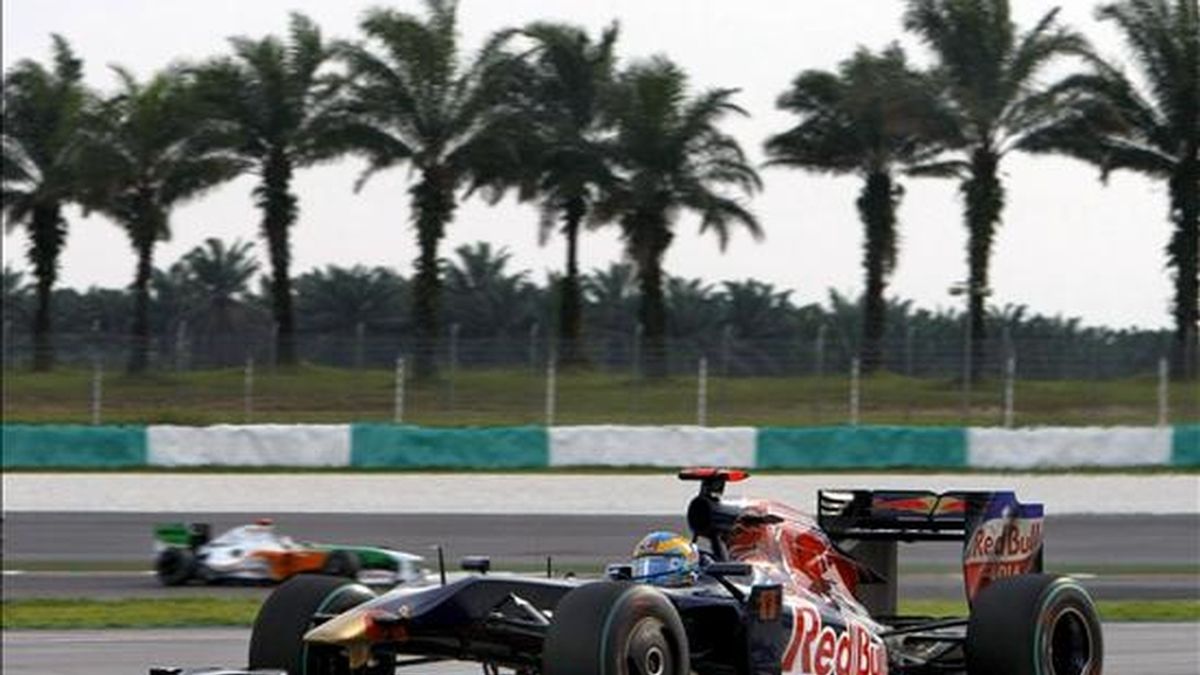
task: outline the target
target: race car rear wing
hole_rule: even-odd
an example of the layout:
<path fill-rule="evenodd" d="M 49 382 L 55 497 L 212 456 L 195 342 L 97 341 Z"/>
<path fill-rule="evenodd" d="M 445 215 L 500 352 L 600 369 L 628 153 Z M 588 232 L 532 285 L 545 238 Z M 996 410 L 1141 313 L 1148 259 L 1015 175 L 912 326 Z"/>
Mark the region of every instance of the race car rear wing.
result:
<path fill-rule="evenodd" d="M 1013 492 L 956 491 L 943 493 L 902 490 L 850 490 L 846 491 L 819 491 L 818 496 L 818 523 L 834 541 L 855 543 L 856 557 L 893 579 L 896 568 L 896 547 L 899 542 L 932 541 L 961 541 L 965 591 L 969 602 L 994 579 L 1043 571 L 1043 508 L 1041 504 L 1019 502 Z M 882 601 L 882 606 L 894 606 L 894 586 Z"/>
<path fill-rule="evenodd" d="M 989 492 L 971 492 L 893 491 L 850 490 L 846 491 L 818 491 L 818 520 L 821 527 L 834 539 L 901 541 L 963 541 L 967 535 L 967 513 L 974 509 L 983 509 L 994 494 Z"/>

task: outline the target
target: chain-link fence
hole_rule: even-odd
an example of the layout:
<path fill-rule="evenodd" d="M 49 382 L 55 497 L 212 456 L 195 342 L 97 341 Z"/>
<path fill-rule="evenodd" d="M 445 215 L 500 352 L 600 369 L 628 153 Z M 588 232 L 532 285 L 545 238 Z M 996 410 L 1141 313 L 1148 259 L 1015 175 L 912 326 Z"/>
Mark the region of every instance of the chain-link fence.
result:
<path fill-rule="evenodd" d="M 923 336 L 912 331 L 887 336 L 881 345 L 880 365 L 868 372 L 852 339 L 831 329 L 792 339 L 745 339 L 726 329 L 710 339 L 666 340 L 660 351 L 641 333 L 590 335 L 580 361 L 560 364 L 554 343 L 534 327 L 527 335 L 480 339 L 461 336 L 452 326 L 441 338 L 434 354 L 436 377 L 413 378 L 414 340 L 404 335 L 371 335 L 360 326 L 342 334 L 297 334 L 298 367 L 278 365 L 273 334 L 188 334 L 185 328 L 150 341 L 150 371 L 136 376 L 125 374 L 132 346 L 127 336 L 98 333 L 54 335 L 55 371 L 31 373 L 32 346 L 26 335 L 4 335 L 4 409 L 5 421 L 183 423 L 399 421 L 422 424 L 703 424 L 715 425 L 954 424 L 1022 426 L 1044 424 L 1094 425 L 1175 423 L 1200 419 L 1200 389 L 1194 381 L 1170 381 L 1169 342 L 1140 346 L 996 336 L 972 351 L 962 336 Z"/>

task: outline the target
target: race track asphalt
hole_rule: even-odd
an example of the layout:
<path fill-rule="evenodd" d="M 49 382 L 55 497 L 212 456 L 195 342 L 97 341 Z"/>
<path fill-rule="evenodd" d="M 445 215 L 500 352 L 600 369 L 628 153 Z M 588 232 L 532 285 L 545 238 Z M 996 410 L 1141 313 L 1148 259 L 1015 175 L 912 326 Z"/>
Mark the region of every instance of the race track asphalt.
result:
<path fill-rule="evenodd" d="M 173 630 L 40 631 L 6 631 L 3 635 L 2 671 L 7 675 L 145 675 L 151 665 L 208 666 L 236 666 L 244 663 L 249 635 L 246 629 L 177 629 Z M 1194 624 L 1109 624 L 1104 627 L 1106 650 L 1105 672 L 1115 675 L 1194 675 L 1200 671 L 1200 636 Z M 479 667 L 470 664 L 446 664 L 419 669 L 427 675 L 476 675 Z"/>
<path fill-rule="evenodd" d="M 450 566 L 462 555 L 486 554 L 492 556 L 494 568 L 532 570 L 544 567 L 546 556 L 553 556 L 556 566 L 602 569 L 603 562 L 624 559 L 641 534 L 658 529 L 685 529 L 681 517 L 653 516 L 276 513 L 272 515 L 279 531 L 299 539 L 350 544 L 383 545 L 427 556 L 430 568 L 436 564 L 432 546 L 443 544 Z M 215 533 L 267 514 L 207 513 L 177 514 L 150 513 L 8 512 L 3 517 L 3 590 L 6 597 L 108 597 L 195 593 L 201 589 L 162 589 L 147 573 L 102 571 L 62 573 L 35 570 L 49 566 L 91 568 L 152 564 L 151 531 L 154 523 L 181 520 L 211 522 Z M 1139 599 L 1200 598 L 1200 514 L 1168 515 L 1067 515 L 1047 517 L 1047 569 L 1064 572 L 1098 571 L 1083 581 L 1099 599 Z M 954 572 L 961 556 L 958 544 L 916 544 L 902 546 L 900 563 L 916 573 L 901 576 L 901 597 L 961 598 L 961 575 Z M 265 593 L 261 588 L 221 588 L 213 592 L 238 593 Z M 13 575 L 25 565 L 29 573 Z"/>

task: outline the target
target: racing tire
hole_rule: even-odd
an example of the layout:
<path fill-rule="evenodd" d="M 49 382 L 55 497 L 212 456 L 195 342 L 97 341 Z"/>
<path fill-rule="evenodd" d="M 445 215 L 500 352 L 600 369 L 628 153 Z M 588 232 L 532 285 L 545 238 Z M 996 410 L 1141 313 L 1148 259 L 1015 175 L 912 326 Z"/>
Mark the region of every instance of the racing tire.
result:
<path fill-rule="evenodd" d="M 567 593 L 558 603 L 544 643 L 541 675 L 687 675 L 691 672 L 687 636 L 678 612 L 663 593 L 650 586 L 625 582 L 597 582 L 581 586 Z"/>
<path fill-rule="evenodd" d="M 264 602 L 255 620 L 251 634 L 248 660 L 250 669 L 279 670 L 289 673 L 309 675 L 392 675 L 395 669 L 394 655 L 378 659 L 374 665 L 351 671 L 342 649 L 306 644 L 302 637 L 312 626 L 312 619 L 315 614 L 338 614 L 374 598 L 375 594 L 365 587 L 351 582 L 343 578 L 302 574 L 294 577 L 281 584 Z"/>
<path fill-rule="evenodd" d="M 322 567 L 321 574 L 336 577 L 343 577 L 349 579 L 356 579 L 362 567 L 360 558 L 353 551 L 335 550 L 329 553 Z"/>
<path fill-rule="evenodd" d="M 996 580 L 982 590 L 974 600 L 969 619 L 966 642 L 967 671 L 969 675 L 1099 675 L 1103 669 L 1103 644 L 1101 626 L 1094 604 L 1086 590 L 1071 578 L 1057 575 L 1030 574 Z"/>
<path fill-rule="evenodd" d="M 161 551 L 155 560 L 155 569 L 156 577 L 163 586 L 179 586 L 185 584 L 197 574 L 197 563 L 195 554 L 190 549 L 171 547 Z"/>

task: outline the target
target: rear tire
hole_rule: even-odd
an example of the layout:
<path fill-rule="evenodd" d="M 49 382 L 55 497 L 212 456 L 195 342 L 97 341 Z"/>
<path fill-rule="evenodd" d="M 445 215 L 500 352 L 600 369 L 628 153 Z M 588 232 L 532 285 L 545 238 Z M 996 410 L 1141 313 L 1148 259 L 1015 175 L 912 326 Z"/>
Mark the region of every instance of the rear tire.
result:
<path fill-rule="evenodd" d="M 664 594 L 650 586 L 619 582 L 598 582 L 580 586 L 563 597 L 555 609 L 544 645 L 542 675 L 617 675 L 687 675 L 691 672 L 686 632 L 678 613 Z"/>
<path fill-rule="evenodd" d="M 188 549 L 173 547 L 162 550 L 156 558 L 155 567 L 156 576 L 163 586 L 177 586 L 185 584 L 196 575 L 196 558 L 194 553 Z"/>
<path fill-rule="evenodd" d="M 352 671 L 340 649 L 306 644 L 302 637 L 310 629 L 314 613 L 339 614 L 373 598 L 375 594 L 366 588 L 342 578 L 314 575 L 298 575 L 281 584 L 265 601 L 256 618 L 251 635 L 248 661 L 250 669 L 280 670 L 298 675 L 392 675 L 395 665 L 382 658 L 376 666 Z"/>
<path fill-rule="evenodd" d="M 973 603 L 967 632 L 966 655 L 969 675 L 1099 675 L 1103 668 L 1103 645 L 1101 627 L 1093 602 L 1085 589 L 1072 579 L 1064 576 L 1031 574 L 996 580 L 980 592 Z"/>
<path fill-rule="evenodd" d="M 335 550 L 329 553 L 322 568 L 321 573 L 325 575 L 350 579 L 357 579 L 362 566 L 359 557 L 351 551 Z"/>

